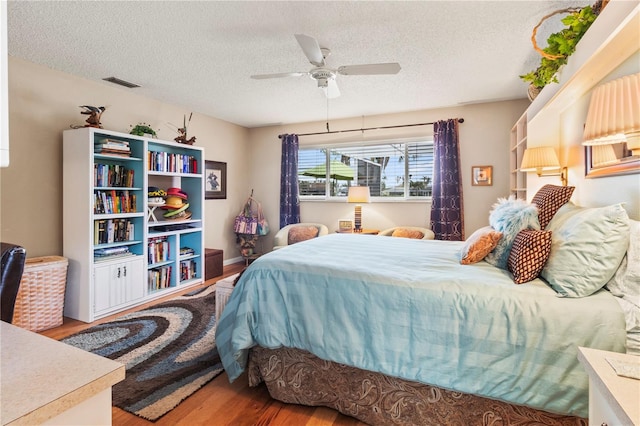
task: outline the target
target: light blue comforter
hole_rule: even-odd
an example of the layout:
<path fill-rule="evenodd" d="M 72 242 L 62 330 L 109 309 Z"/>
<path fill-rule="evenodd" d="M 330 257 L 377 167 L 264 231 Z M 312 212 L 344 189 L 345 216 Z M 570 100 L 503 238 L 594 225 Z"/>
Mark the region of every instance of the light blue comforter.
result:
<path fill-rule="evenodd" d="M 577 359 L 577 346 L 624 352 L 625 324 L 621 309 L 610 294 L 603 290 L 589 297 L 579 299 L 561 298 L 540 279 L 521 285 L 514 284 L 509 273 L 483 261 L 473 265 L 459 265 L 460 242 L 431 241 L 364 235 L 334 234 L 289 246 L 261 257 L 247 269 L 236 286 L 219 322 L 216 337 L 217 347 L 230 380 L 235 379 L 245 370 L 249 348 L 258 345 L 268 348 L 289 347 L 307 350 L 320 358 L 407 379 L 559 413 L 588 417 L 588 377 Z"/>

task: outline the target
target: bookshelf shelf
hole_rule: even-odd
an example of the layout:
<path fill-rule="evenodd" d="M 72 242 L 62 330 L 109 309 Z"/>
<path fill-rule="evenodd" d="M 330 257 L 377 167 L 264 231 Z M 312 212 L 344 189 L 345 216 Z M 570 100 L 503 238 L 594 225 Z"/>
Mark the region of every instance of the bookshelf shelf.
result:
<path fill-rule="evenodd" d="M 65 316 L 87 322 L 133 307 L 169 293 L 204 281 L 203 238 L 204 179 L 201 170 L 204 163 L 204 152 L 202 148 L 94 128 L 83 128 L 63 131 L 64 206 L 63 219 L 63 253 L 70 261 L 65 299 Z M 190 219 L 182 221 L 168 220 L 162 215 L 167 211 L 158 208 L 156 212 L 158 223 L 149 219 L 147 194 L 149 187 L 167 188 L 181 188 L 188 196 Z M 159 239 L 166 239 L 167 256 L 150 258 L 150 247 Z M 194 252 L 190 257 L 181 256 L 179 250 L 187 246 Z"/>

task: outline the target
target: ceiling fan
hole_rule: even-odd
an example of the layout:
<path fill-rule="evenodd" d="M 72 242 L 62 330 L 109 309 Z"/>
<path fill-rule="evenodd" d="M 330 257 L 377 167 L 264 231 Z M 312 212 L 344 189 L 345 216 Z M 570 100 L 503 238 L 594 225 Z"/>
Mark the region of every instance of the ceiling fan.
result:
<path fill-rule="evenodd" d="M 318 88 L 322 88 L 328 98 L 334 98 L 340 96 L 340 92 L 336 83 L 336 77 L 338 74 L 343 75 L 372 75 L 397 74 L 401 68 L 398 63 L 385 63 L 341 66 L 336 69 L 330 68 L 326 66 L 325 60 L 331 53 L 330 49 L 326 48 L 321 48 L 315 38 L 302 34 L 295 34 L 296 39 L 309 61 L 314 66 L 309 72 L 296 72 L 269 74 L 252 75 L 251 78 L 256 79 L 266 79 L 275 78 L 308 76 L 317 81 Z"/>

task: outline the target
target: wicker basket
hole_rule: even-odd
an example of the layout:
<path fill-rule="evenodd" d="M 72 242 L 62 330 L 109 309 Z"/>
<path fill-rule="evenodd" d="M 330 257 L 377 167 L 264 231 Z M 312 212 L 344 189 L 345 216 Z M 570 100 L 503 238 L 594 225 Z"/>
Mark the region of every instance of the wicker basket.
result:
<path fill-rule="evenodd" d="M 31 258 L 26 260 L 23 274 L 15 305 L 14 314 L 12 324 L 33 331 L 40 331 L 62 325 L 63 321 L 63 312 L 67 273 L 68 262 L 66 258 L 58 256 L 45 256 L 47 257 Z"/>

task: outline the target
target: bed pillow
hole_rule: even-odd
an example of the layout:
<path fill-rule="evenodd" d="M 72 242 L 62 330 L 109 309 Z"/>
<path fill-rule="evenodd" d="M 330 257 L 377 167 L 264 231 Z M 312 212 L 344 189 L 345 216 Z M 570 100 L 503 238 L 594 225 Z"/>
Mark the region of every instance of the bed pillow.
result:
<path fill-rule="evenodd" d="M 404 228 L 398 228 L 393 231 L 393 232 L 391 236 L 394 237 L 399 237 L 415 239 L 421 239 L 425 236 L 424 235 L 421 231 Z"/>
<path fill-rule="evenodd" d="M 626 254 L 611 280 L 605 286 L 613 295 L 624 299 L 635 306 L 640 309 L 640 221 L 629 220 L 630 230 L 630 235 L 629 244 Z"/>
<path fill-rule="evenodd" d="M 620 203 L 612 206 L 597 208 L 571 208 L 549 227 L 552 232 L 552 243 L 550 256 L 540 275 L 544 278 L 559 295 L 565 297 L 583 297 L 591 295 L 603 287 L 611 278 L 619 267 L 629 244 L 629 217 Z"/>
<path fill-rule="evenodd" d="M 561 207 L 569 201 L 575 189 L 573 186 L 558 186 L 546 184 L 533 196 L 531 203 L 537 205 L 540 227 L 540 229 L 545 229 L 556 213 Z"/>
<path fill-rule="evenodd" d="M 540 230 L 540 226 L 538 220 L 537 206 L 520 199 L 516 199 L 512 196 L 507 199 L 501 197 L 494 205 L 489 217 L 489 221 L 492 228 L 497 231 L 502 233 L 502 237 L 493 251 L 488 254 L 485 259 L 487 262 L 501 269 L 507 269 L 507 263 L 512 244 L 516 236 L 521 230 L 528 229 Z"/>
<path fill-rule="evenodd" d="M 308 240 L 317 237 L 319 231 L 317 227 L 313 226 L 295 226 L 290 229 L 288 235 L 288 243 L 289 245 Z"/>
<path fill-rule="evenodd" d="M 551 249 L 552 233 L 549 231 L 535 230 L 523 230 L 518 233 L 513 243 L 508 260 L 508 269 L 513 275 L 513 279 L 516 284 L 520 284 L 528 282 L 538 277 L 541 271 L 547 262 Z"/>
<path fill-rule="evenodd" d="M 482 260 L 495 248 L 502 236 L 502 233 L 496 231 L 490 226 L 486 226 L 475 231 L 465 242 L 460 254 L 461 257 L 460 264 L 470 264 L 478 262 Z"/>

